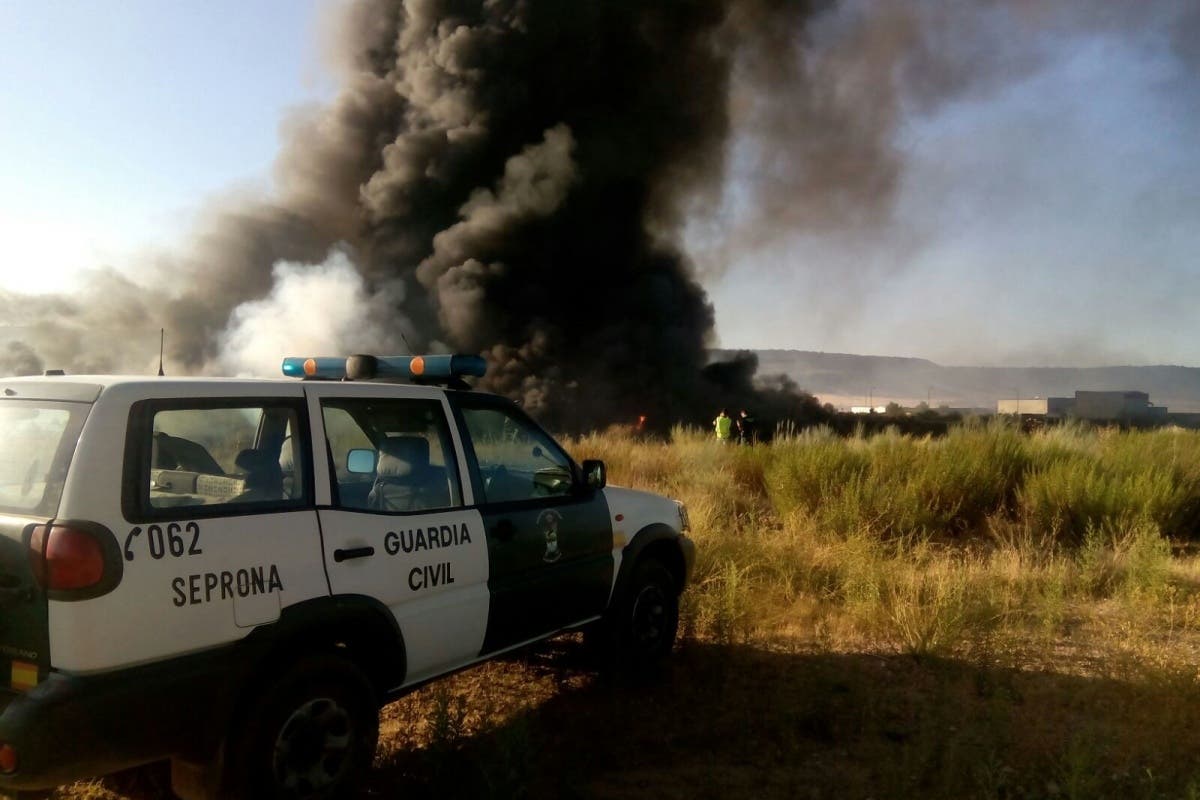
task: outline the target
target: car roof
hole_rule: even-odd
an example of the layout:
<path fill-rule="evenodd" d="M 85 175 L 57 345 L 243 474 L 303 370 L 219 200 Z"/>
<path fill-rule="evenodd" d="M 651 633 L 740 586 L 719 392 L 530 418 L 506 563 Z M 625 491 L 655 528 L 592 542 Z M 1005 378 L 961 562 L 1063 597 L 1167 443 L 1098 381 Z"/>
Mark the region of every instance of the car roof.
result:
<path fill-rule="evenodd" d="M 70 374 L 68 375 L 37 375 L 2 378 L 0 383 L 82 383 L 104 387 L 120 384 L 154 384 L 235 383 L 292 384 L 298 383 L 297 379 L 281 378 L 264 378 L 209 376 L 166 376 L 111 374 Z"/>
<path fill-rule="evenodd" d="M 200 396 L 211 396 L 222 390 L 243 394 L 261 393 L 268 396 L 301 396 L 305 385 L 321 385 L 345 387 L 358 386 L 393 386 L 398 388 L 446 391 L 445 387 L 413 384 L 405 382 L 363 381 L 308 381 L 291 378 L 237 378 L 208 376 L 202 377 L 166 377 L 135 375 L 53 375 L 0 378 L 0 398 L 94 402 L 101 394 L 112 392 L 134 395 L 144 392 L 151 396 L 186 391 L 194 392 Z"/>
<path fill-rule="evenodd" d="M 293 385 L 298 381 L 282 379 L 244 379 L 209 377 L 164 377 L 128 375 L 53 375 L 0 378 L 0 397 L 19 399 L 30 399 L 93 402 L 103 393 L 116 389 L 133 394 L 143 390 L 150 394 L 190 389 L 206 393 L 219 386 L 238 392 L 261 391 L 267 394 L 295 394 L 295 390 L 280 392 L 281 387 Z"/>

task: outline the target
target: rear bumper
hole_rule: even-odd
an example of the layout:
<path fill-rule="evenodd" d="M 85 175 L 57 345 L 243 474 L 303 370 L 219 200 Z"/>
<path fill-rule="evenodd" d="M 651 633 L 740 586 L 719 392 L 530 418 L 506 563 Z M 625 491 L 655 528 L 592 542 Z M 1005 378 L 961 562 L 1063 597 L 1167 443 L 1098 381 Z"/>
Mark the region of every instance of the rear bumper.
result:
<path fill-rule="evenodd" d="M 219 739 L 220 725 L 229 707 L 227 682 L 229 655 L 224 649 L 216 654 L 204 654 L 102 675 L 86 676 L 51 673 L 43 683 L 23 694 L 4 694 L 0 700 L 0 743 L 12 746 L 17 752 L 17 771 L 0 777 L 0 797 L 21 790 L 39 790 L 176 755 L 199 757 L 214 750 Z"/>

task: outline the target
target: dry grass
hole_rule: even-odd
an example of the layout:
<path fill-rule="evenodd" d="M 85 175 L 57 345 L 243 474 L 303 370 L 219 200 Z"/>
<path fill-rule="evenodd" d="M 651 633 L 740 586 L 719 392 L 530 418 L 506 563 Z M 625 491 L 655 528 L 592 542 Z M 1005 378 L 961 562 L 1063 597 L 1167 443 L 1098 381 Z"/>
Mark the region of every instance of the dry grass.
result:
<path fill-rule="evenodd" d="M 1200 502 L 1200 436 L 1189 432 L 1101 433 L 1065 427 L 1027 436 L 1001 425 L 964 427 L 939 440 L 885 435 L 844 439 L 818 429 L 753 449 L 721 445 L 702 435 L 677 429 L 668 443 L 613 433 L 572 441 L 576 456 L 605 458 L 612 482 L 671 495 L 687 502 L 699 551 L 694 582 L 684 598 L 681 650 L 669 678 L 649 686 L 611 686 L 593 675 L 575 639 L 564 637 L 516 659 L 492 663 L 434 685 L 388 707 L 370 797 L 689 797 L 1200 798 L 1200 563 L 1189 543 Z M 110 781 L 59 793 L 62 798 L 105 800 L 126 796 Z"/>

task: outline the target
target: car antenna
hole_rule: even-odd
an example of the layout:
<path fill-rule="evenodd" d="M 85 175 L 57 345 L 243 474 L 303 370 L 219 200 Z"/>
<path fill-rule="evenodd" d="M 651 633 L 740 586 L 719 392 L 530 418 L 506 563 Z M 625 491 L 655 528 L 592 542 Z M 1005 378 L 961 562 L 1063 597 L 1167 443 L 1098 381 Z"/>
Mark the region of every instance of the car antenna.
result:
<path fill-rule="evenodd" d="M 158 370 L 158 376 L 161 377 L 165 375 L 163 367 L 163 357 L 165 338 L 165 328 L 160 328 L 160 356 Z"/>

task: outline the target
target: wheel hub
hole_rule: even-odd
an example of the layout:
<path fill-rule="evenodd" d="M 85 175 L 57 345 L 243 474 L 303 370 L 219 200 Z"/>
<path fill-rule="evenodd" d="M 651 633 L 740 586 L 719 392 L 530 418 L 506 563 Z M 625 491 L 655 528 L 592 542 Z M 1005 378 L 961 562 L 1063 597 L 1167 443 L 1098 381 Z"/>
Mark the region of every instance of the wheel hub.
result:
<path fill-rule="evenodd" d="M 279 785 L 300 798 L 317 797 L 325 790 L 337 784 L 349 767 L 349 756 L 352 745 L 353 729 L 350 716 L 346 709 L 330 698 L 316 698 L 297 708 L 280 729 L 274 748 L 273 767 Z"/>
<path fill-rule="evenodd" d="M 658 644 L 664 632 L 666 611 L 664 593 L 660 587 L 651 585 L 643 587 L 634 602 L 632 628 L 635 640 L 641 647 L 649 649 Z"/>

